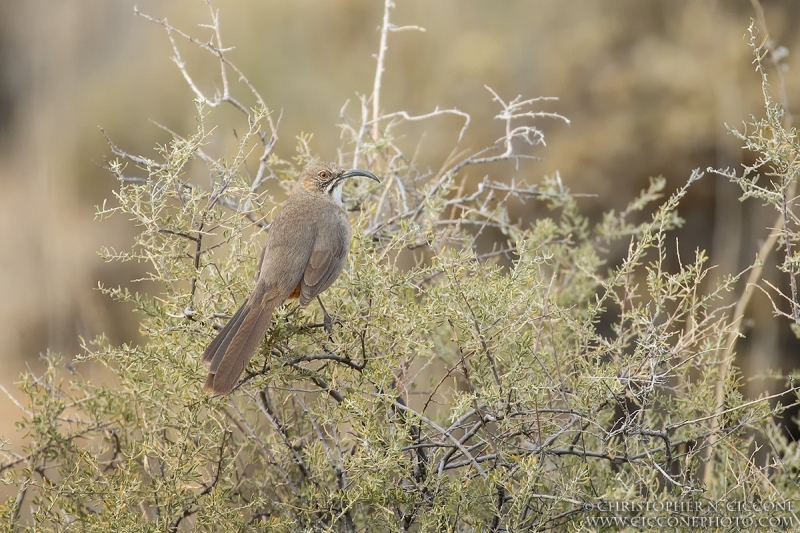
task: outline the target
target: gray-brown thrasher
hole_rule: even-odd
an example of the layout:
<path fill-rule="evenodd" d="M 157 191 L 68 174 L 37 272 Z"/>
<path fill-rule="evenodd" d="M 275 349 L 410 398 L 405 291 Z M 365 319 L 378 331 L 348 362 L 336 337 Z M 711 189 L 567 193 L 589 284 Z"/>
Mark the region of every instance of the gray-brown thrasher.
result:
<path fill-rule="evenodd" d="M 274 309 L 289 299 L 298 297 L 300 306 L 305 306 L 335 281 L 344 267 L 351 240 L 351 229 L 341 198 L 343 185 L 348 178 L 362 176 L 379 181 L 372 173 L 362 170 L 345 170 L 333 163 L 312 163 L 303 170 L 292 189 L 283 209 L 269 227 L 262 255 L 256 284 L 251 294 L 203 353 L 202 360 L 210 367 L 204 389 L 223 395 L 230 393 L 268 329 Z"/>

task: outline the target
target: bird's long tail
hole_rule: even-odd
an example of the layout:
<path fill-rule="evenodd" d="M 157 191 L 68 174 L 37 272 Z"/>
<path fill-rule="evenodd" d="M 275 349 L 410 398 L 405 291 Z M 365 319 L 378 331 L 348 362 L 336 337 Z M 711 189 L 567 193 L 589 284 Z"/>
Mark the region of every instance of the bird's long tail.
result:
<path fill-rule="evenodd" d="M 269 327 L 274 307 L 271 302 L 253 302 L 251 297 L 241 307 L 204 351 L 202 358 L 203 362 L 209 365 L 209 371 L 204 388 L 220 395 L 228 394 L 232 390 Z"/>

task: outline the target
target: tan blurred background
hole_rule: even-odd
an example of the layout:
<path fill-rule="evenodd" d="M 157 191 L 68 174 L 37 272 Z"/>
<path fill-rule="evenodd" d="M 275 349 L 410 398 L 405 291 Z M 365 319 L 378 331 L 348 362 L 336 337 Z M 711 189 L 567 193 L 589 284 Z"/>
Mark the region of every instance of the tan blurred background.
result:
<path fill-rule="evenodd" d="M 749 0 L 509 0 L 501 2 L 470 0 L 396 0 L 394 23 L 421 25 L 428 31 L 390 34 L 382 108 L 426 114 L 437 105 L 471 112 L 474 121 L 460 147 L 480 148 L 499 138 L 496 109 L 483 85 L 490 85 L 502 96 L 557 96 L 561 100 L 543 107 L 569 117 L 571 125 L 542 121 L 548 146 L 538 151 L 543 160 L 492 169 L 495 177 L 538 179 L 557 170 L 572 191 L 599 195 L 581 203 L 596 218 L 601 210 L 623 207 L 652 176 L 665 175 L 671 191 L 685 181 L 694 167 L 739 165 L 747 157 L 724 128 L 763 112 L 760 85 L 744 35 L 753 11 Z M 95 290 L 98 282 L 123 285 L 140 273 L 135 265 L 105 264 L 95 254 L 101 245 L 127 248 L 133 231 L 124 219 L 94 222 L 94 206 L 110 196 L 115 182 L 100 165 L 110 153 L 98 126 L 127 151 L 152 155 L 154 144 L 168 139 L 149 119 L 185 134 L 195 130 L 193 97 L 169 56 L 173 55 L 163 28 L 134 15 L 131 0 L 1 0 L 0 5 L 0 319 L 0 383 L 10 389 L 27 364 L 36 369 L 39 353 L 49 349 L 71 356 L 79 350 L 79 335 L 89 339 L 104 331 L 114 343 L 138 340 L 137 326 L 129 308 L 109 301 Z M 248 74 L 271 108 L 284 111 L 277 154 L 287 158 L 294 154 L 296 134 L 313 131 L 312 149 L 323 158 L 334 158 L 339 144 L 338 113 L 344 101 L 371 91 L 382 9 L 380 0 L 292 1 L 218 0 L 225 45 L 237 47 L 230 56 Z M 750 263 L 775 214 L 754 202 L 740 204 L 735 186 L 709 176 L 696 185 L 680 211 L 689 223 L 679 234 L 683 254 L 691 255 L 696 247 L 708 249 L 719 274 L 739 271 Z M 768 302 L 758 294 L 751 305 L 747 340 L 740 345 L 740 363 L 747 373 L 770 366 L 786 372 L 798 364 L 787 322 L 772 318 Z M 790 50 L 788 86 L 791 112 L 800 113 L 800 1 L 763 1 L 771 36 Z M 196 25 L 208 22 L 208 10 L 201 0 L 138 0 L 139 9 L 204 38 L 210 34 Z M 409 144 L 425 131 L 420 163 L 437 169 L 452 146 L 461 123 L 456 118 L 443 118 L 406 129 Z M 209 89 L 213 87 L 216 64 L 193 47 L 181 46 L 190 70 Z M 0 397 L 0 435 L 11 435 L 18 411 Z M 514 213 L 529 218 L 538 212 Z"/>

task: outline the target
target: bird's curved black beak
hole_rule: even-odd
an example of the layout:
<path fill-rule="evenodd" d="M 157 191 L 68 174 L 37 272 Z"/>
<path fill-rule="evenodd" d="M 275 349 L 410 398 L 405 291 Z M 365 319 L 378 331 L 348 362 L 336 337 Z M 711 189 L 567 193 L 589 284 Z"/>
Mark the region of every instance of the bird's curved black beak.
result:
<path fill-rule="evenodd" d="M 341 179 L 345 179 L 360 176 L 369 178 L 379 183 L 381 182 L 375 175 L 367 171 L 358 169 L 352 169 L 346 171 L 338 177 Z"/>

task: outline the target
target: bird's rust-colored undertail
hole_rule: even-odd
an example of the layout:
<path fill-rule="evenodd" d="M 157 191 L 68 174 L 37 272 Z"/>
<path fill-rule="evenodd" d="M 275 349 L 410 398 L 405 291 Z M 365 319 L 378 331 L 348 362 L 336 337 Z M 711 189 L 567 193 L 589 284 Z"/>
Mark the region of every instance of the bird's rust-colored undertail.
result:
<path fill-rule="evenodd" d="M 287 297 L 287 301 L 289 299 L 298 299 L 300 296 L 302 288 L 302 283 L 298 283 L 293 292 Z"/>

